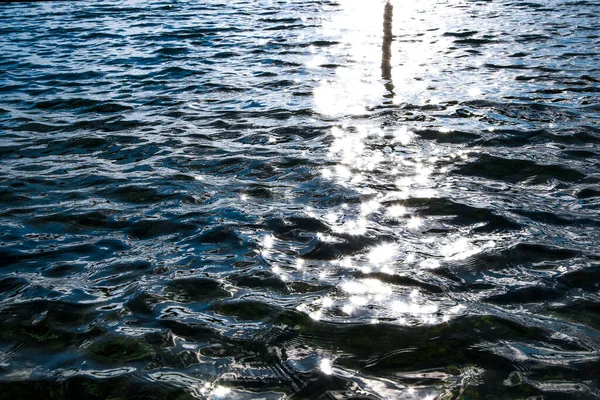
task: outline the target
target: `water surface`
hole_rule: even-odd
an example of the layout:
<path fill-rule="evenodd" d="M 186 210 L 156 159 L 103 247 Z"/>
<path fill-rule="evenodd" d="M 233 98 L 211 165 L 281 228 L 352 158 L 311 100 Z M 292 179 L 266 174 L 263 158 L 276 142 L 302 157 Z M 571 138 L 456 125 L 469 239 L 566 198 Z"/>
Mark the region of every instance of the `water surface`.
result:
<path fill-rule="evenodd" d="M 600 5 L 593 1 L 394 1 L 391 35 L 384 35 L 384 1 L 189 1 L 12 3 L 0 9 L 0 398 L 401 399 L 549 398 L 576 399 L 600 397 L 600 214 L 600 21 Z"/>

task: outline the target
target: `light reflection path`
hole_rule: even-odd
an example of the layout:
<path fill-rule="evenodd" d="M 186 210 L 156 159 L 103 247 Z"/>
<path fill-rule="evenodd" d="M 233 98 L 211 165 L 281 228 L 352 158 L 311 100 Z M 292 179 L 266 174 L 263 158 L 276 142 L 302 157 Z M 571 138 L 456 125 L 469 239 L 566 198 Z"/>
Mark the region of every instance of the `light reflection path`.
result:
<path fill-rule="evenodd" d="M 392 26 L 393 5 L 389 2 L 382 3 L 383 15 L 362 2 L 342 1 L 343 12 L 324 26 L 325 33 L 341 35 L 344 39 L 340 54 L 330 54 L 330 58 L 345 58 L 348 62 L 337 69 L 335 79 L 322 83 L 314 92 L 315 106 L 324 116 L 332 117 L 341 123 L 331 129 L 331 142 L 328 155 L 330 165 L 321 170 L 322 178 L 329 184 L 352 190 L 362 197 L 360 205 L 344 204 L 337 210 L 305 210 L 309 216 L 319 218 L 330 228 L 334 235 L 317 235 L 320 240 L 333 246 L 353 237 L 358 241 L 379 236 L 377 232 L 386 231 L 385 238 L 365 249 L 319 266 L 318 278 L 325 280 L 339 278 L 341 269 L 346 271 L 336 295 L 301 305 L 299 310 L 309 313 L 314 319 L 376 323 L 382 319 L 404 325 L 439 324 L 465 311 L 465 306 L 449 296 L 429 293 L 421 288 L 446 261 L 467 259 L 488 247 L 492 241 L 472 238 L 466 231 L 429 235 L 441 222 L 406 206 L 409 200 L 440 197 L 439 187 L 446 177 L 447 167 L 438 167 L 440 163 L 450 164 L 461 155 L 456 149 L 419 142 L 409 125 L 386 124 L 384 119 L 356 118 L 357 115 L 369 115 L 372 109 L 386 102 L 392 93 L 392 53 L 393 31 L 398 37 L 417 26 L 406 22 L 416 20 L 421 10 L 417 4 L 403 4 L 400 28 Z M 406 74 L 413 68 L 412 60 L 438 50 L 402 44 L 396 51 L 401 61 L 393 70 Z M 394 276 L 408 276 L 416 288 L 387 283 Z M 397 87 L 398 94 L 415 89 L 407 84 Z M 380 40 L 383 21 L 383 45 Z M 357 272 L 365 277 L 356 277 Z M 381 56 L 379 66 L 377 54 Z"/>
<path fill-rule="evenodd" d="M 335 288 L 327 295 L 309 298 L 296 307 L 314 320 L 339 323 L 394 324 L 410 327 L 442 324 L 467 312 L 468 304 L 448 290 L 455 283 L 446 281 L 435 272 L 451 262 L 464 260 L 496 245 L 492 237 L 474 234 L 471 227 L 454 227 L 439 217 L 422 213 L 413 204 L 447 195 L 441 191 L 448 190 L 448 165 L 467 156 L 460 149 L 420 140 L 412 131 L 413 126 L 373 116 L 373 111 L 383 106 L 412 102 L 417 104 L 436 102 L 431 99 L 424 100 L 426 84 L 413 79 L 445 43 L 438 41 L 426 45 L 393 41 L 393 37 L 403 37 L 407 31 L 426 30 L 417 24 L 421 11 L 442 12 L 430 3 L 404 2 L 396 25 L 392 27 L 392 4 L 386 1 L 378 8 L 364 1 L 341 1 L 342 11 L 324 25 L 324 34 L 343 43 L 317 55 L 310 65 L 316 68 L 331 60 L 346 60 L 335 71 L 335 76 L 321 82 L 314 92 L 315 109 L 326 119 L 334 122 L 330 135 L 327 164 L 320 171 L 324 183 L 356 194 L 360 201 L 326 209 L 305 208 L 304 215 L 321 220 L 330 229 L 330 233 L 314 233 L 317 242 L 334 250 L 355 243 L 356 250 L 341 252 L 332 261 L 299 257 L 291 268 L 281 268 L 277 252 L 286 245 L 267 233 L 262 239 L 262 256 L 272 265 L 271 270 L 285 282 L 317 280 Z M 343 373 L 331 355 L 324 354 L 317 367 L 326 375 Z M 404 390 L 387 394 L 392 397 L 412 395 Z M 432 394 L 415 391 L 416 398 Z M 382 8 L 383 12 L 383 45 L 381 41 Z M 394 65 L 392 54 L 399 56 Z"/>

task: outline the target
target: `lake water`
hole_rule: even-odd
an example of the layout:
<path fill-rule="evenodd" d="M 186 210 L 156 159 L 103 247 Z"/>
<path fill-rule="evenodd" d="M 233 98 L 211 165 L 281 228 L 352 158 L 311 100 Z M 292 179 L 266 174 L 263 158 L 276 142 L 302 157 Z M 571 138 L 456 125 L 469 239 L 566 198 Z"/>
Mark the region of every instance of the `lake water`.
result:
<path fill-rule="evenodd" d="M 578 399 L 600 398 L 600 4 L 596 1 L 542 1 L 392 0 L 393 11 L 382 1 L 186 0 L 16 3 L 0 5 L 0 398 L 109 399 L 496 399 L 539 398 Z"/>

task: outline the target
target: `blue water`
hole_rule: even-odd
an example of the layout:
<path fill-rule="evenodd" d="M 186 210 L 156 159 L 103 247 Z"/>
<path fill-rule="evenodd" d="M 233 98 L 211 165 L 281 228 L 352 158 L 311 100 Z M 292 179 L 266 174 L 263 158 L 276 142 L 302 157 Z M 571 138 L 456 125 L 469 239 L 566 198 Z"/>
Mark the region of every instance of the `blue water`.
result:
<path fill-rule="evenodd" d="M 593 1 L 543 1 L 392 0 L 393 14 L 384 25 L 384 1 L 192 1 L 14 2 L 0 5 L 0 399 L 187 399 L 577 399 L 600 398 L 600 3 Z"/>

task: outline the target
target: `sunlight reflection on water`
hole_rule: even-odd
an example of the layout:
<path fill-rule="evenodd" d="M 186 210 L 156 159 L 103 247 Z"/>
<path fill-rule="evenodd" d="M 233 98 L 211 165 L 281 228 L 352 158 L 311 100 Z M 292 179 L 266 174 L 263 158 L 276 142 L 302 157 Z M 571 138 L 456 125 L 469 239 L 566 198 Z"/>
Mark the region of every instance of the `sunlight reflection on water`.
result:
<path fill-rule="evenodd" d="M 426 39 L 418 43 L 402 41 L 404 32 L 416 29 L 423 30 L 421 12 L 438 13 L 449 12 L 449 8 L 435 8 L 431 3 L 412 1 L 397 5 L 392 28 L 394 37 L 390 78 L 380 69 L 382 18 L 385 2 L 376 7 L 363 1 L 341 1 L 341 12 L 323 23 L 323 34 L 343 43 L 334 50 L 343 54 L 317 53 L 310 64 L 314 69 L 327 63 L 329 59 L 347 59 L 345 65 L 338 65 L 330 79 L 321 81 L 313 93 L 316 110 L 325 115 L 340 118 L 343 123 L 330 129 L 332 139 L 328 152 L 330 165 L 321 170 L 322 178 L 334 185 L 339 185 L 368 197 L 357 207 L 344 207 L 320 217 L 331 229 L 333 235 L 316 235 L 324 243 L 342 243 L 344 239 L 336 239 L 337 235 L 370 235 L 370 227 L 386 219 L 397 222 L 394 242 L 388 241 L 374 245 L 364 253 L 358 253 L 330 263 L 322 269 L 318 277 L 326 280 L 340 268 L 365 274 L 418 275 L 439 268 L 447 261 L 465 259 L 481 251 L 484 246 L 476 245 L 466 236 L 456 233 L 443 237 L 438 234 L 429 236 L 430 222 L 415 210 L 399 202 L 414 198 L 435 198 L 447 168 L 437 166 L 440 160 L 452 160 L 454 156 L 441 146 L 422 147 L 416 136 L 406 124 L 393 128 L 379 126 L 371 121 L 351 118 L 389 101 L 390 94 L 396 104 L 406 101 L 439 102 L 439 98 L 423 99 L 428 83 L 414 79 L 425 74 L 432 76 L 440 72 L 428 68 L 428 60 L 447 44 L 443 41 L 428 43 Z M 316 320 L 349 317 L 363 319 L 375 323 L 381 318 L 394 320 L 399 324 L 434 324 L 447 321 L 454 316 L 465 312 L 465 305 L 415 290 L 408 292 L 374 278 L 346 278 L 340 286 L 341 292 L 298 307 Z M 406 243 L 406 237 L 420 238 Z"/>
<path fill-rule="evenodd" d="M 389 71 L 383 71 L 379 68 L 381 59 L 381 36 L 382 16 L 385 2 L 379 1 L 376 6 L 371 2 L 352 0 L 340 1 L 342 9 L 333 19 L 323 22 L 322 35 L 342 42 L 341 54 L 316 54 L 309 64 L 314 68 L 327 64 L 329 59 L 339 59 L 341 55 L 347 60 L 346 64 L 338 66 L 333 77 L 321 81 L 313 93 L 316 110 L 323 114 L 331 116 L 347 116 L 364 114 L 368 110 L 381 104 L 383 98 L 393 98 L 393 104 L 411 103 L 416 104 L 438 104 L 445 94 L 429 90 L 433 82 L 439 82 L 444 71 L 439 70 L 437 57 L 452 43 L 452 38 L 440 39 L 437 31 L 445 28 L 445 21 L 456 16 L 446 14 L 461 12 L 451 7 L 440 7 L 434 2 L 407 1 L 390 3 L 396 6 L 392 27 L 391 60 Z M 482 91 L 479 87 L 466 86 L 464 90 L 472 97 L 480 95 Z M 403 40 L 404 37 L 415 32 L 421 32 L 422 40 Z"/>

